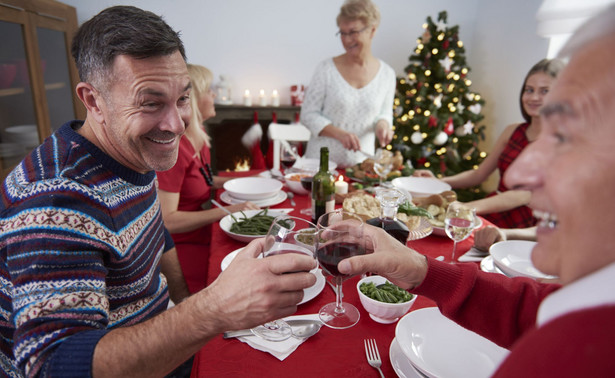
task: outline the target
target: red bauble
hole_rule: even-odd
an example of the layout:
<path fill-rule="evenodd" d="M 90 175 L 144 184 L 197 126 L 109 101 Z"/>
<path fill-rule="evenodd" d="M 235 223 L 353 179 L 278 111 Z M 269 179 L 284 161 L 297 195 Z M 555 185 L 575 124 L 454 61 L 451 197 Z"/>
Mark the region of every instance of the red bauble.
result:
<path fill-rule="evenodd" d="M 449 118 L 446 125 L 444 129 L 444 131 L 448 136 L 452 135 L 454 131 L 454 127 L 452 118 L 453 117 Z"/>
<path fill-rule="evenodd" d="M 428 122 L 428 126 L 431 127 L 437 127 L 437 119 L 435 117 L 431 116 L 430 117 Z"/>
<path fill-rule="evenodd" d="M 443 47 L 445 50 L 448 49 L 449 45 L 449 40 L 445 40 L 443 43 Z"/>

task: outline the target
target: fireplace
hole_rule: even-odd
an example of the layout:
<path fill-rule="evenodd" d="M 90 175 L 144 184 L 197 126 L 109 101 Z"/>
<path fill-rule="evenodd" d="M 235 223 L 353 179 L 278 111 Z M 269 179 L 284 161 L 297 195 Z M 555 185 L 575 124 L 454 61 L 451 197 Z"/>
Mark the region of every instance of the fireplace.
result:
<path fill-rule="evenodd" d="M 257 110 L 259 123 L 263 130 L 263 137 L 261 141 L 261 149 L 264 155 L 268 152 L 267 128 L 272 121 L 273 113 L 276 113 L 278 123 L 290 124 L 295 118 L 295 114 L 299 112 L 301 108 L 297 106 L 262 107 L 256 106 L 249 107 L 240 105 L 224 105 L 216 104 L 216 116 L 206 121 L 206 129 L 212 140 L 211 156 L 212 166 L 216 172 L 221 171 L 233 171 L 243 164 L 248 166 L 251 159 L 251 152 L 241 144 L 241 138 L 244 134 L 253 124 L 253 113 Z"/>

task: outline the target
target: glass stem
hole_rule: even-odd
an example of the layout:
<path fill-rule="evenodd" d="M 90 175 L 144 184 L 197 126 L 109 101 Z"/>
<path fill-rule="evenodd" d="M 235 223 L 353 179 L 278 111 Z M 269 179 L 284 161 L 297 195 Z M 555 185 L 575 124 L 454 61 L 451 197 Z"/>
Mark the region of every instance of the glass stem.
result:
<path fill-rule="evenodd" d="M 451 259 L 453 263 L 455 261 L 455 257 L 457 242 L 455 239 L 454 243 L 452 255 Z"/>
<path fill-rule="evenodd" d="M 345 312 L 345 309 L 343 308 L 342 301 L 342 281 L 341 277 L 335 277 L 336 305 L 335 311 L 337 314 L 341 314 Z"/>

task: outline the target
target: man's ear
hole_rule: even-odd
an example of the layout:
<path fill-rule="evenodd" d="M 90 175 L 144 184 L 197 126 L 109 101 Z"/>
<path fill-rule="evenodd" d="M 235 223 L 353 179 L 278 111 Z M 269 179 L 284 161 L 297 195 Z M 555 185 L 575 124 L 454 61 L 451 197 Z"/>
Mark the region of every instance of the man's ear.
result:
<path fill-rule="evenodd" d="M 104 101 L 100 94 L 93 86 L 88 83 L 81 82 L 76 85 L 76 91 L 77 95 L 84 105 L 86 107 L 88 115 L 93 117 L 96 122 L 100 124 L 104 124 L 104 116 L 101 105 Z"/>

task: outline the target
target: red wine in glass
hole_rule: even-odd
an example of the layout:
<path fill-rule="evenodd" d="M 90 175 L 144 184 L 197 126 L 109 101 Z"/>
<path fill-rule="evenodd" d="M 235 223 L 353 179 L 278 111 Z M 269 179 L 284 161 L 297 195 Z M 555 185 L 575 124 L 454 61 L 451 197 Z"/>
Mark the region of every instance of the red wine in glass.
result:
<path fill-rule="evenodd" d="M 399 241 L 405 246 L 409 235 L 409 230 L 407 226 L 402 222 L 396 219 L 388 218 L 384 218 L 376 217 L 378 218 L 373 218 L 366 221 L 367 224 L 378 227 L 383 229 L 392 236 Z"/>
<path fill-rule="evenodd" d="M 300 182 L 303 188 L 309 191 L 311 191 L 313 177 L 311 176 L 302 176 L 300 180 Z"/>
<path fill-rule="evenodd" d="M 282 166 L 286 169 L 290 168 L 295 164 L 296 160 L 295 158 L 282 158 L 281 161 Z"/>
<path fill-rule="evenodd" d="M 341 277 L 345 279 L 350 277 L 340 273 L 337 267 L 338 263 L 342 260 L 349 257 L 365 254 L 365 249 L 363 246 L 355 244 L 340 242 L 335 243 L 330 243 L 318 248 L 316 255 L 318 261 L 323 270 L 328 274 L 334 277 Z"/>

